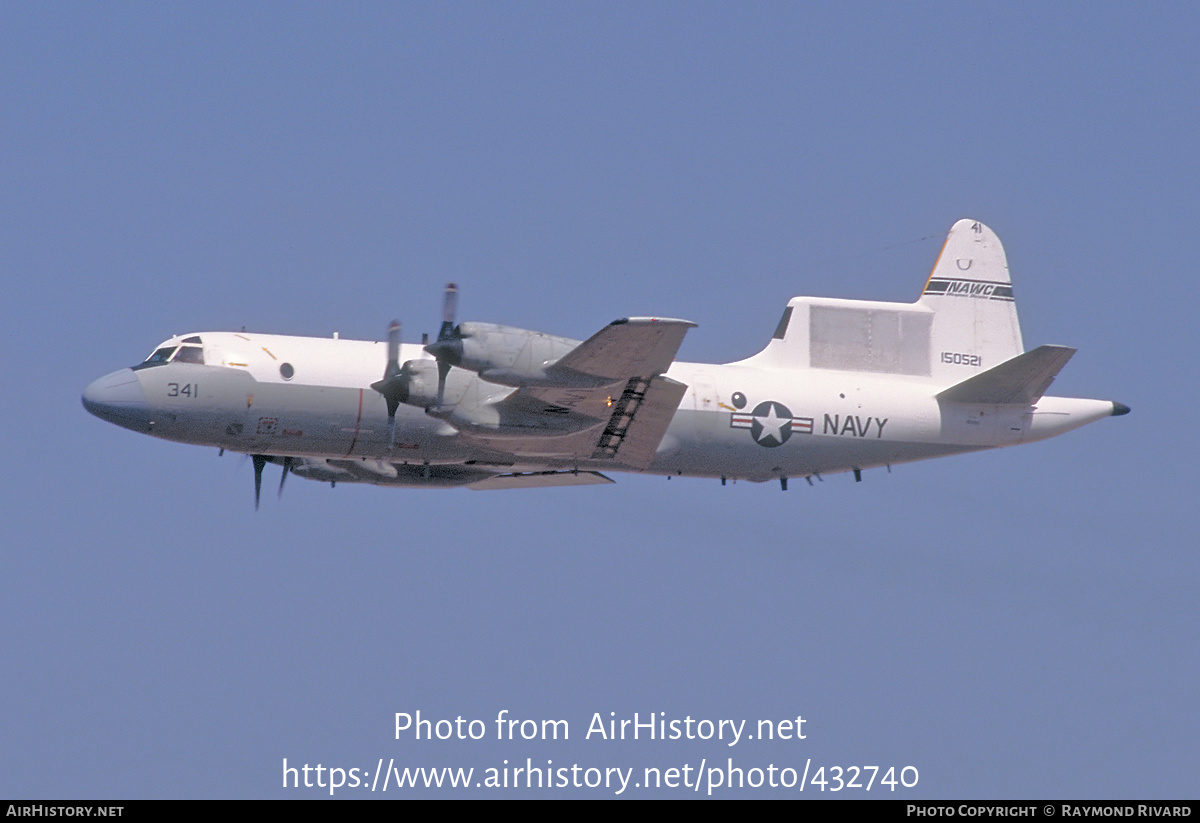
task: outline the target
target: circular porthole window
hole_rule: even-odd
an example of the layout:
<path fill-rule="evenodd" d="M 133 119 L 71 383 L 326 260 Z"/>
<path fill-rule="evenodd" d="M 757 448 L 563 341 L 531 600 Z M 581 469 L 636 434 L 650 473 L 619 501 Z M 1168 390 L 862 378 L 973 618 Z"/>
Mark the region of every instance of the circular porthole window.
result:
<path fill-rule="evenodd" d="M 282 377 L 286 380 L 290 380 L 294 375 L 294 367 L 289 363 L 286 362 L 281 364 L 279 369 Z"/>
<path fill-rule="evenodd" d="M 732 396 L 731 400 L 735 408 L 742 409 L 747 405 L 747 399 L 743 393 L 739 392 L 735 392 Z"/>

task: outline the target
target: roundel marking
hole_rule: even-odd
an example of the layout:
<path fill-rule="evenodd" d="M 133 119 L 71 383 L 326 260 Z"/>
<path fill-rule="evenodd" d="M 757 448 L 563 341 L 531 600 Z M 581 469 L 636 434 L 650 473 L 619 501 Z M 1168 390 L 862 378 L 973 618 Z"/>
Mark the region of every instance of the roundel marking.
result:
<path fill-rule="evenodd" d="M 775 401 L 764 401 L 756 406 L 751 413 L 752 418 L 751 435 L 758 444 L 765 447 L 776 447 L 781 445 L 789 439 L 791 435 L 792 414 L 787 407 Z"/>

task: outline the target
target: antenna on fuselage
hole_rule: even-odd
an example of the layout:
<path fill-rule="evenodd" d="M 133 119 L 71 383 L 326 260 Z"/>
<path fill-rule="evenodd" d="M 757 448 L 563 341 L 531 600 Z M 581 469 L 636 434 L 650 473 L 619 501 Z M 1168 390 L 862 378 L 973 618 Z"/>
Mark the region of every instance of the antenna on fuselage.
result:
<path fill-rule="evenodd" d="M 267 459 L 264 455 L 256 454 L 252 456 L 254 472 L 255 498 L 255 506 L 256 512 L 259 508 L 261 493 L 262 475 Z"/>
<path fill-rule="evenodd" d="M 290 472 L 295 461 L 295 458 L 291 456 L 284 456 L 282 463 L 283 467 L 278 492 L 278 497 L 281 499 L 285 482 L 287 477 Z"/>

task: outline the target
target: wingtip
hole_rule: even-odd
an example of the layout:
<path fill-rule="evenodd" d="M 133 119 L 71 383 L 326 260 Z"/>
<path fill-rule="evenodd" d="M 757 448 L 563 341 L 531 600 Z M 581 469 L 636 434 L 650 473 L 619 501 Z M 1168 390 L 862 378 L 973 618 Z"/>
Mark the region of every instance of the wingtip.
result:
<path fill-rule="evenodd" d="M 621 318 L 609 324 L 613 326 L 629 324 L 641 325 L 652 324 L 656 324 L 682 326 L 689 328 L 694 328 L 698 326 L 695 322 L 682 319 L 656 316 L 654 317 L 629 317 Z"/>
<path fill-rule="evenodd" d="M 1112 411 L 1112 416 L 1120 416 L 1128 414 L 1132 409 L 1128 406 L 1118 402 L 1112 401 L 1113 410 Z"/>

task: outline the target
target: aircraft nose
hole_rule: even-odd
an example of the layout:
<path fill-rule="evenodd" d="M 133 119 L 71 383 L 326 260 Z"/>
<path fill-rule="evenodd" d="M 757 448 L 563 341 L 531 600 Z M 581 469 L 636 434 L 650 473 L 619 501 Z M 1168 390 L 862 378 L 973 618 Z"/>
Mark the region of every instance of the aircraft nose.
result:
<path fill-rule="evenodd" d="M 104 420 L 129 429 L 145 433 L 150 430 L 150 410 L 146 395 L 135 373 L 128 367 L 100 378 L 89 385 L 82 394 L 82 402 L 86 410 Z"/>

